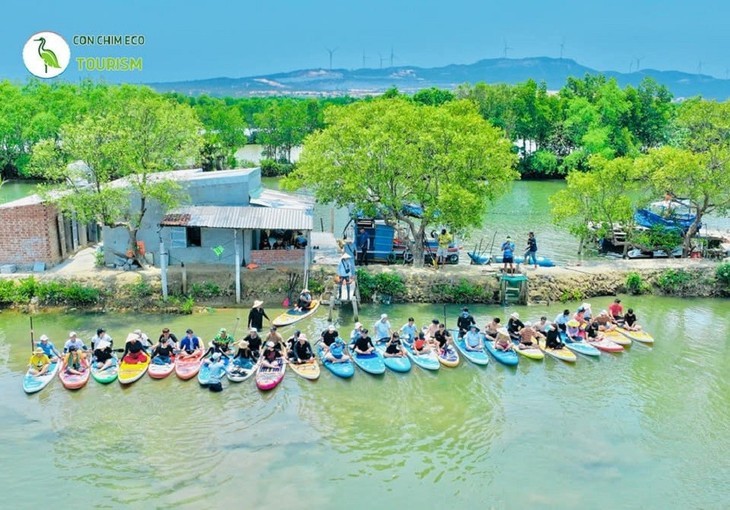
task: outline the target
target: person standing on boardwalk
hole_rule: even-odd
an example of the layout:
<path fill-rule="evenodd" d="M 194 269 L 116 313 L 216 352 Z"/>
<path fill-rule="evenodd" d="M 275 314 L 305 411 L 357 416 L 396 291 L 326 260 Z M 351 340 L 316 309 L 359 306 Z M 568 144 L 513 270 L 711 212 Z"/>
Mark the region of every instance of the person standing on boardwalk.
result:
<path fill-rule="evenodd" d="M 528 233 L 527 245 L 525 253 L 525 264 L 533 264 L 534 268 L 537 269 L 537 261 L 536 257 L 537 249 L 537 242 L 533 232 Z"/>
<path fill-rule="evenodd" d="M 438 243 L 437 252 L 437 257 L 438 265 L 445 265 L 448 254 L 449 245 L 453 239 L 452 235 L 448 233 L 446 229 L 442 229 L 437 239 Z"/>
<path fill-rule="evenodd" d="M 353 281 L 352 268 L 350 262 L 350 255 L 345 252 L 342 256 L 337 269 L 337 275 L 339 279 L 338 286 L 338 295 L 341 300 L 343 296 L 342 289 L 343 283 L 346 288 L 346 301 L 350 301 L 351 297 L 350 285 Z"/>
<path fill-rule="evenodd" d="M 503 255 L 503 272 L 513 274 L 514 272 L 514 256 L 515 244 L 511 241 L 511 237 L 508 235 L 506 238 L 505 242 L 502 243 L 501 248 Z"/>
<path fill-rule="evenodd" d="M 254 328 L 258 331 L 263 331 L 263 320 L 264 316 L 270 323 L 270 319 L 262 306 L 264 302 L 260 300 L 255 300 L 251 309 L 248 316 L 248 321 L 247 328 Z"/>
<path fill-rule="evenodd" d="M 369 248 L 370 239 L 368 234 L 363 227 L 361 227 L 356 237 L 356 242 L 357 260 L 356 258 L 358 264 L 367 265 L 367 252 Z"/>

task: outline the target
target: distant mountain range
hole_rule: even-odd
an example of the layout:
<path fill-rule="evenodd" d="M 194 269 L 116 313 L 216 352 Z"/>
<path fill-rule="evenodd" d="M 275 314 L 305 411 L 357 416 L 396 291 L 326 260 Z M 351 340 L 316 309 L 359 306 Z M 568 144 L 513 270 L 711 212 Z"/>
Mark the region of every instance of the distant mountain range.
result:
<path fill-rule="evenodd" d="M 376 69 L 366 68 L 353 70 L 341 69 L 309 69 L 243 78 L 216 78 L 176 82 L 148 84 L 159 91 L 174 91 L 191 95 L 230 96 L 234 97 L 276 95 L 311 96 L 334 96 L 347 94 L 357 96 L 380 93 L 394 86 L 404 92 L 414 92 L 424 88 L 435 87 L 452 89 L 460 84 L 481 82 L 515 84 L 531 78 L 538 82 L 545 81 L 549 90 L 556 90 L 562 87 L 569 76 L 582 77 L 586 74 L 601 74 L 615 78 L 621 86 L 639 84 L 643 78 L 649 76 L 668 87 L 677 98 L 697 96 L 722 100 L 730 98 L 730 80 L 724 80 L 705 75 L 680 72 L 645 69 L 630 73 L 622 73 L 614 71 L 599 71 L 582 65 L 570 59 L 536 57 L 516 59 L 507 58 L 487 59 L 464 65 L 453 64 L 441 67 L 425 68 L 410 66 L 400 66 Z"/>

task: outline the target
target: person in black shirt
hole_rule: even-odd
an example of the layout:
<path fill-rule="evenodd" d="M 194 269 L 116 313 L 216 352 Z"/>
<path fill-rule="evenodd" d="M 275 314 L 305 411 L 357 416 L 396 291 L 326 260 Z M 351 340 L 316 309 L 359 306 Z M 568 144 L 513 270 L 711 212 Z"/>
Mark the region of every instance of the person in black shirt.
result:
<path fill-rule="evenodd" d="M 459 330 L 459 338 L 463 337 L 470 328 L 471 326 L 476 324 L 474 317 L 470 314 L 468 308 L 464 307 L 462 311 L 457 320 L 457 326 Z"/>
<path fill-rule="evenodd" d="M 439 323 L 438 329 L 434 335 L 434 339 L 436 340 L 438 348 L 441 350 L 443 350 L 447 348 L 451 339 L 451 335 L 448 330 L 446 330 L 444 323 Z"/>
<path fill-rule="evenodd" d="M 374 350 L 374 345 L 368 333 L 368 329 L 362 329 L 360 336 L 355 340 L 354 345 L 354 349 L 356 353 L 361 354 L 371 354 Z"/>
<path fill-rule="evenodd" d="M 314 360 L 314 356 L 311 345 L 307 338 L 305 334 L 300 334 L 294 346 L 293 353 L 295 358 L 294 362 L 298 364 L 306 363 Z"/>
<path fill-rule="evenodd" d="M 266 344 L 261 354 L 261 366 L 268 368 L 278 368 L 280 365 L 281 353 L 273 347 L 275 347 L 273 342 L 269 341 Z"/>
<path fill-rule="evenodd" d="M 390 338 L 386 347 L 384 357 L 401 357 L 405 356 L 405 352 L 402 346 L 398 333 L 396 332 Z"/>
<path fill-rule="evenodd" d="M 287 355 L 288 359 L 295 361 L 296 357 L 294 350 L 300 336 L 302 334 L 300 330 L 296 330 L 292 336 L 287 339 L 284 345 Z M 277 346 L 275 343 L 275 349 Z M 280 346 L 278 350 L 281 350 Z"/>
<path fill-rule="evenodd" d="M 166 339 L 161 336 L 159 341 L 152 353 L 152 363 L 158 365 L 162 365 L 171 363 L 173 354 L 176 347 L 169 339 Z"/>
<path fill-rule="evenodd" d="M 518 312 L 513 312 L 510 316 L 507 326 L 508 334 L 515 340 L 521 340 L 519 333 L 525 326 L 520 320 Z"/>
<path fill-rule="evenodd" d="M 327 348 L 338 338 L 339 334 L 334 325 L 329 325 L 327 329 L 321 333 L 321 340 Z"/>
<path fill-rule="evenodd" d="M 546 344 L 547 348 L 556 349 L 561 349 L 565 346 L 560 339 L 559 331 L 555 324 L 551 323 L 548 328 L 546 332 Z"/>
<path fill-rule="evenodd" d="M 270 319 L 262 306 L 264 301 L 255 300 L 252 308 L 249 313 L 248 317 L 248 321 L 247 328 L 255 328 L 259 331 L 263 331 L 263 318 L 266 318 L 270 323 Z"/>
<path fill-rule="evenodd" d="M 252 327 L 249 333 L 243 340 L 247 342 L 251 351 L 256 359 L 259 357 L 262 343 L 262 340 L 257 331 Z"/>

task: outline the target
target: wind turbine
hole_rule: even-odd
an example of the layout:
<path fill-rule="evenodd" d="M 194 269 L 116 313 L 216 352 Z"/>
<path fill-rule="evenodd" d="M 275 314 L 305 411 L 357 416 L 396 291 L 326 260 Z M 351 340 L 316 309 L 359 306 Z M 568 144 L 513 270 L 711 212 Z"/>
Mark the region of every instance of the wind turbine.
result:
<path fill-rule="evenodd" d="M 332 70 L 333 54 L 337 51 L 338 47 L 337 47 L 333 49 L 329 49 L 329 47 L 327 50 L 329 54 L 329 69 Z"/>
<path fill-rule="evenodd" d="M 702 73 L 702 68 L 703 62 L 700 60 L 698 64 L 698 75 L 701 75 Z"/>
<path fill-rule="evenodd" d="M 640 63 L 641 65 L 641 60 L 645 57 L 641 56 L 643 57 L 637 57 L 636 60 L 636 68 L 637 72 L 639 72 L 641 68 Z"/>
<path fill-rule="evenodd" d="M 366 68 L 366 64 L 367 58 L 364 50 L 363 49 L 362 60 L 362 67 L 365 68 Z"/>
<path fill-rule="evenodd" d="M 378 53 L 380 61 L 380 69 L 384 68 L 383 67 L 383 63 L 385 59 L 382 55 L 381 53 Z"/>
<path fill-rule="evenodd" d="M 394 65 L 394 59 L 396 58 L 394 54 L 393 48 L 391 45 L 390 58 L 390 67 L 393 67 Z"/>
<path fill-rule="evenodd" d="M 508 50 L 512 50 L 514 48 L 509 47 L 507 44 L 507 43 L 506 39 L 502 40 L 504 41 L 503 54 L 504 58 L 507 58 L 507 54 Z"/>

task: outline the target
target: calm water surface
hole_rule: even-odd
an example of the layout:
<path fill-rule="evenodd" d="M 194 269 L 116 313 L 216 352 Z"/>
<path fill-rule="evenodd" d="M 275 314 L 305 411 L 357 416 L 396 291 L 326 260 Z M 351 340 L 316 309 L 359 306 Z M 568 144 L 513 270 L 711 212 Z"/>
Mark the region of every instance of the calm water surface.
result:
<path fill-rule="evenodd" d="M 625 299 L 636 308 L 658 340 L 654 347 L 634 345 L 627 352 L 591 360 L 581 357 L 574 366 L 550 359 L 536 363 L 525 359 L 513 370 L 492 362 L 485 368 L 466 364 L 429 374 L 415 367 L 410 374 L 375 377 L 357 371 L 353 380 L 337 379 L 325 370 L 317 382 L 308 382 L 288 372 L 282 384 L 270 393 L 259 393 L 252 381 L 227 385 L 219 395 L 200 388 L 195 380 L 183 382 L 173 376 L 159 382 L 146 377 L 126 389 L 115 383 L 105 387 L 93 381 L 76 393 L 65 390 L 57 379 L 38 395 L 25 395 L 20 386 L 29 352 L 28 317 L 6 311 L 0 313 L 0 460 L 0 482 L 8 508 L 32 508 L 30 497 L 42 487 L 60 489 L 56 508 L 76 508 L 80 499 L 85 506 L 143 508 L 313 508 L 557 508 L 727 508 L 730 501 L 730 378 L 728 301 L 719 300 L 653 298 Z M 194 316 L 60 314 L 35 316 L 36 335 L 47 332 L 58 345 L 72 328 L 86 338 L 102 323 L 117 340 L 137 326 L 154 335 L 164 324 L 179 333 L 191 324 L 206 340 L 220 327 L 234 328 L 239 314 L 245 322 L 245 311 L 220 310 Z M 369 325 L 385 310 L 398 327 L 412 314 L 420 324 L 445 314 L 452 325 L 458 306 L 398 305 L 385 308 L 365 307 L 360 319 Z M 327 325 L 325 309 L 312 318 L 298 325 L 312 339 Z M 513 310 L 481 306 L 471 308 L 481 325 L 495 313 L 503 317 Z M 560 306 L 516 308 L 524 318 L 558 314 Z M 350 331 L 353 319 L 345 312 L 335 318 L 341 331 Z M 594 309 L 607 304 L 607 300 L 594 300 Z"/>

